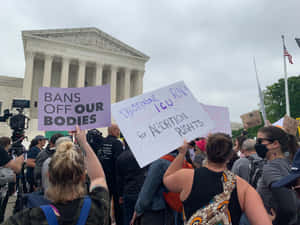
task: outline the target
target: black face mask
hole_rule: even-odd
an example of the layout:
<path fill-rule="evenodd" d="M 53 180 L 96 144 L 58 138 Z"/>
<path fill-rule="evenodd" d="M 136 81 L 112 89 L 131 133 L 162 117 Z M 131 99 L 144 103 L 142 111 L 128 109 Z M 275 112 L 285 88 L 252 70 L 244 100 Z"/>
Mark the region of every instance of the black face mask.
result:
<path fill-rule="evenodd" d="M 257 153 L 257 155 L 263 159 L 265 158 L 268 151 L 267 147 L 265 146 L 267 145 L 261 144 L 256 143 L 255 145 L 255 149 Z"/>

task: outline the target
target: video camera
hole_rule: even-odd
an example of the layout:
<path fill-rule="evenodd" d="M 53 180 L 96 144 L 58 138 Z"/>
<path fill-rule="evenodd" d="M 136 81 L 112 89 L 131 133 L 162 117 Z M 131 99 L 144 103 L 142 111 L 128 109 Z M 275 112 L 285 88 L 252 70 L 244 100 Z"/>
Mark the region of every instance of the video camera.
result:
<path fill-rule="evenodd" d="M 12 108 L 17 108 L 15 109 L 19 112 L 16 114 L 11 113 L 9 109 L 5 109 L 4 111 L 4 115 L 0 117 L 0 122 L 6 122 L 9 118 L 9 125 L 12 130 L 13 130 L 11 138 L 12 140 L 12 146 L 10 150 L 13 155 L 18 156 L 22 155 L 23 154 L 25 149 L 23 145 L 22 146 L 22 142 L 25 138 L 25 129 L 28 129 L 29 122 L 30 118 L 25 115 L 24 114 L 24 108 L 30 108 L 30 101 L 28 100 L 17 99 L 13 99 L 12 104 Z"/>

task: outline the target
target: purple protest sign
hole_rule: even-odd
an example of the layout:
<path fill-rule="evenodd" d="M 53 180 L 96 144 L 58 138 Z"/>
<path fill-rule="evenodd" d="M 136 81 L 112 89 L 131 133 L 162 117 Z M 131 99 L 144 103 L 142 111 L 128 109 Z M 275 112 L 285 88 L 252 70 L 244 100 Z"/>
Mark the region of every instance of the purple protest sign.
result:
<path fill-rule="evenodd" d="M 70 131 L 75 130 L 75 126 L 79 125 L 81 129 L 91 129 L 109 126 L 111 123 L 110 85 L 104 85 L 102 86 L 98 86 L 82 88 L 57 88 L 43 87 L 39 88 L 38 117 L 38 129 L 48 131 L 54 130 L 58 131 L 62 130 L 66 130 Z"/>

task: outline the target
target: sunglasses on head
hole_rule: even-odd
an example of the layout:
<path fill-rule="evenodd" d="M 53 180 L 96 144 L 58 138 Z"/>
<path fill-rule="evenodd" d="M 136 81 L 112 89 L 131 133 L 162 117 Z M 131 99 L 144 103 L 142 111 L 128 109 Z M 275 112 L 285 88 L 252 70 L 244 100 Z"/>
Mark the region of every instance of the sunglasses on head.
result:
<path fill-rule="evenodd" d="M 274 142 L 274 140 L 266 138 L 257 138 L 256 141 L 257 144 L 262 144 L 263 141 L 269 141 L 270 143 Z"/>

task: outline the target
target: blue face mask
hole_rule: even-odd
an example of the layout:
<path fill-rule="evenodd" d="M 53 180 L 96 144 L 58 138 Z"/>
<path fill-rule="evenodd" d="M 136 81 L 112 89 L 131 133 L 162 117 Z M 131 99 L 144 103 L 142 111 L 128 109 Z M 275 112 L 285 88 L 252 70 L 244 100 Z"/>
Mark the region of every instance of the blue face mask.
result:
<path fill-rule="evenodd" d="M 263 159 L 265 158 L 268 151 L 267 147 L 266 146 L 266 145 L 258 143 L 255 144 L 255 149 L 257 153 L 257 155 Z"/>

